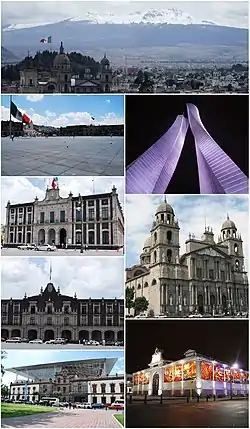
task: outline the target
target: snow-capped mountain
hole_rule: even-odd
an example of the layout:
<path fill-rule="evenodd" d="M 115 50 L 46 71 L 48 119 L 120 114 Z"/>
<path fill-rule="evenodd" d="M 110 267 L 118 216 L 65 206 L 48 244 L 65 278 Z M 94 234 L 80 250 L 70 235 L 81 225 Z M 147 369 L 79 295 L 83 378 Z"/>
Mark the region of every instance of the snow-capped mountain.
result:
<path fill-rule="evenodd" d="M 175 24 L 188 25 L 192 24 L 215 25 L 219 25 L 218 23 L 206 20 L 197 20 L 187 13 L 177 8 L 171 8 L 167 9 L 150 9 L 146 12 L 142 11 L 133 12 L 126 15 L 122 14 L 116 14 L 109 12 L 100 14 L 97 12 L 88 12 L 82 16 L 70 17 L 63 21 L 75 22 L 86 21 L 90 24 L 153 24 L 157 25 L 162 24 Z M 11 24 L 5 27 L 2 31 L 10 31 L 52 24 L 61 21 L 52 21 L 54 22 L 40 23 Z"/>

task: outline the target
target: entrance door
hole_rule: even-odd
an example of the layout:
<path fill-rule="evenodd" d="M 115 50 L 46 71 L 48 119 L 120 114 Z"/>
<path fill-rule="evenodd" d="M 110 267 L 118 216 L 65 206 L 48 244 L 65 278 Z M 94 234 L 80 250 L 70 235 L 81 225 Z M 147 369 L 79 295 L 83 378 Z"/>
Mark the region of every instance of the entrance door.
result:
<path fill-rule="evenodd" d="M 152 395 L 156 396 L 158 395 L 159 385 L 159 374 L 157 373 L 155 373 L 153 377 L 152 388 Z"/>
<path fill-rule="evenodd" d="M 203 295 L 199 294 L 197 298 L 198 302 L 198 312 L 201 314 L 205 313 L 204 312 L 204 302 Z"/>

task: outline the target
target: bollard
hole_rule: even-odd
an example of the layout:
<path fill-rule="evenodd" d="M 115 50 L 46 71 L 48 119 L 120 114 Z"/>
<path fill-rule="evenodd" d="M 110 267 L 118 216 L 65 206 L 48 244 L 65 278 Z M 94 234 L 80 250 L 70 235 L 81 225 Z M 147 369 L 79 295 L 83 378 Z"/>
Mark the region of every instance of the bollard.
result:
<path fill-rule="evenodd" d="M 163 402 L 163 398 L 161 393 L 160 398 L 160 404 L 164 403 Z"/>
<path fill-rule="evenodd" d="M 146 405 L 147 401 L 147 394 L 145 394 L 144 397 L 144 402 Z"/>
<path fill-rule="evenodd" d="M 213 398 L 213 400 L 216 401 L 216 395 L 214 393 Z"/>
<path fill-rule="evenodd" d="M 209 396 L 207 394 L 206 399 L 207 403 L 209 400 Z"/>
<path fill-rule="evenodd" d="M 189 403 L 189 396 L 187 396 L 187 403 Z"/>

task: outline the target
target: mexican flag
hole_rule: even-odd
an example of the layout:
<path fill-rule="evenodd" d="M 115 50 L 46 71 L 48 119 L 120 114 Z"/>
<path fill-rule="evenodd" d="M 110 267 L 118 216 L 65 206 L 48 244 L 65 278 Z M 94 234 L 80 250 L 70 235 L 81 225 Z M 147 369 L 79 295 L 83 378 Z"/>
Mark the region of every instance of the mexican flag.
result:
<path fill-rule="evenodd" d="M 58 185 L 58 178 L 56 177 L 54 177 L 52 181 L 52 185 L 51 185 L 53 189 L 57 189 L 56 188 Z"/>
<path fill-rule="evenodd" d="M 52 38 L 53 37 L 49 36 L 46 38 L 42 38 L 40 41 L 40 43 L 49 44 L 53 43 L 52 42 Z"/>
<path fill-rule="evenodd" d="M 11 115 L 17 119 L 17 120 L 27 124 L 29 124 L 31 123 L 31 119 L 24 113 L 23 114 L 11 100 Z"/>

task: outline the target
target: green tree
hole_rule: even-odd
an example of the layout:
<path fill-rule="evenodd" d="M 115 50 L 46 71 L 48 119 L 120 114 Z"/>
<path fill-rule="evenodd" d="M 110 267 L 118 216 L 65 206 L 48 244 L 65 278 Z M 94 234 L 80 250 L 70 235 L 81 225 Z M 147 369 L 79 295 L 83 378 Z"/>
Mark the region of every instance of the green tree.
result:
<path fill-rule="evenodd" d="M 7 356 L 7 355 L 6 351 L 1 350 L 1 360 L 2 362 L 4 358 L 5 360 Z M 4 367 L 1 361 L 1 376 L 2 376 L 2 378 L 5 373 Z"/>
<path fill-rule="evenodd" d="M 128 310 L 129 315 L 130 313 L 131 308 L 133 308 L 134 302 L 134 288 L 127 287 L 126 290 L 126 307 Z"/>
<path fill-rule="evenodd" d="M 9 395 L 10 391 L 8 386 L 3 384 L 1 386 L 1 396 L 4 397 L 9 397 Z"/>
<path fill-rule="evenodd" d="M 135 313 L 136 315 L 146 311 L 148 308 L 149 304 L 148 300 L 144 297 L 136 297 L 134 301 L 133 306 L 135 310 Z"/>

